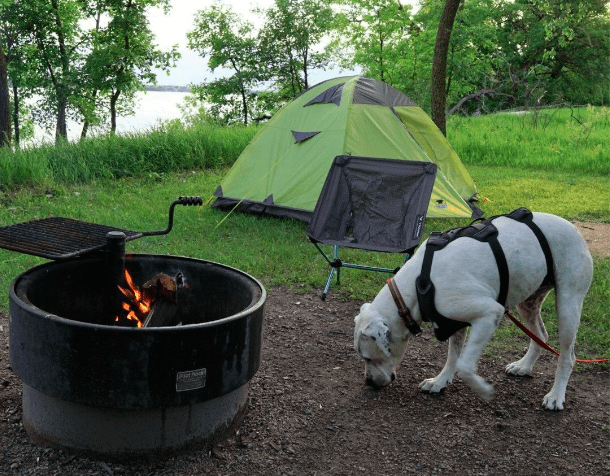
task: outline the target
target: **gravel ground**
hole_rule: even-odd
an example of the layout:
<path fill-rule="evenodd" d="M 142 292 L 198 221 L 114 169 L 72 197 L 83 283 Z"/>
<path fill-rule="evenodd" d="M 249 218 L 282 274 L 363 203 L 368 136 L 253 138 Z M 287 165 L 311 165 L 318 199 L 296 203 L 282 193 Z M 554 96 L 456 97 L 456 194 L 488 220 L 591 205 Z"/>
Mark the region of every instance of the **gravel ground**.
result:
<path fill-rule="evenodd" d="M 353 321 L 361 302 L 339 300 L 331 293 L 324 303 L 314 294 L 296 294 L 280 287 L 268 290 L 260 370 L 250 383 L 248 412 L 239 430 L 217 446 L 197 450 L 154 461 L 115 462 L 92 459 L 32 444 L 21 424 L 21 380 L 11 371 L 8 355 L 8 317 L 0 314 L 0 475 L 129 475 L 150 476 L 173 475 L 337 475 L 368 474 L 391 475 L 405 474 L 440 475 L 593 475 L 610 474 L 610 370 L 608 366 L 579 366 L 573 374 L 567 392 L 566 408 L 562 413 L 542 410 L 541 401 L 552 385 L 556 359 L 550 352 L 542 355 L 533 377 L 515 377 L 504 374 L 505 365 L 521 357 L 527 345 L 527 338 L 519 335 L 508 348 L 487 353 L 481 360 L 479 371 L 495 388 L 495 398 L 489 402 L 481 401 L 459 378 L 439 396 L 420 393 L 418 382 L 439 372 L 445 360 L 446 344 L 437 342 L 428 327 L 421 338 L 412 339 L 395 383 L 379 392 L 364 385 L 363 367 L 352 348 Z M 587 237 L 586 232 L 599 233 L 601 224 L 582 224 L 589 246 L 608 251 L 607 237 Z M 344 279 L 357 279 L 357 271 L 347 271 Z"/>

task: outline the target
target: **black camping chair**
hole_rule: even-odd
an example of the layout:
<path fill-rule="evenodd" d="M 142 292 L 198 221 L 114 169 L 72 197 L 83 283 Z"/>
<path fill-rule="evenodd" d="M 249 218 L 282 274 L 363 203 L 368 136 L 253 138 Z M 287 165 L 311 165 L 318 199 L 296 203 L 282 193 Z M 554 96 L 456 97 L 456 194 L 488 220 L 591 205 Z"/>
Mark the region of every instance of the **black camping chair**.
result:
<path fill-rule="evenodd" d="M 336 156 L 327 176 L 306 232 L 309 238 L 331 267 L 321 298 L 325 300 L 335 273 L 339 284 L 341 267 L 345 267 L 380 272 L 396 273 L 399 268 L 391 269 L 342 262 L 338 256 L 339 247 L 345 247 L 393 253 L 406 253 L 405 261 L 409 258 L 420 241 L 438 166 L 430 162 L 349 156 Z M 332 259 L 319 245 L 333 245 Z"/>

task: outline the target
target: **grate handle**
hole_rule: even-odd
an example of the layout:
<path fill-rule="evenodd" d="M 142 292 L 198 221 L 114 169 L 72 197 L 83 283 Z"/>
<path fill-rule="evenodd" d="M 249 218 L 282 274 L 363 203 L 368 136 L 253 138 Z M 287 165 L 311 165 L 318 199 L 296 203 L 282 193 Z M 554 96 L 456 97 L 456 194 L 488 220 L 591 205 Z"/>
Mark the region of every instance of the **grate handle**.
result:
<path fill-rule="evenodd" d="M 203 202 L 202 198 L 198 196 L 182 196 L 172 203 L 172 207 L 178 204 L 184 205 L 187 206 L 200 206 L 204 203 Z"/>
<path fill-rule="evenodd" d="M 143 237 L 148 236 L 152 236 L 163 235 L 167 234 L 172 230 L 173 226 L 174 209 L 176 205 L 193 206 L 199 206 L 203 205 L 203 201 L 201 197 L 197 196 L 181 196 L 171 204 L 169 210 L 168 227 L 164 230 L 146 232 L 142 232 L 141 235 Z"/>

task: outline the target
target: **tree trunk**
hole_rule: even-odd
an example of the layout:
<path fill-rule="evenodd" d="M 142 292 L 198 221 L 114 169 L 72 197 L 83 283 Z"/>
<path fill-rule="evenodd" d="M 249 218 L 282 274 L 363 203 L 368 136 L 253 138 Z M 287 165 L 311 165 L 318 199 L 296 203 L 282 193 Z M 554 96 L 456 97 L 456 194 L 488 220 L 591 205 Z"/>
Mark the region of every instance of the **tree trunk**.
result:
<path fill-rule="evenodd" d="M 51 2 L 55 15 L 56 32 L 57 36 L 62 70 L 62 76 L 55 87 L 58 95 L 58 108 L 56 132 L 56 142 L 63 140 L 67 140 L 67 109 L 69 93 L 67 90 L 67 83 L 69 80 L 70 63 L 65 42 L 62 20 L 59 13 L 59 4 L 57 0 L 52 0 Z"/>
<path fill-rule="evenodd" d="M 20 101 L 19 91 L 16 83 L 13 82 L 13 115 L 14 137 L 14 141 L 17 148 L 20 144 L 20 117 L 19 113 Z"/>
<path fill-rule="evenodd" d="M 7 70 L 7 62 L 1 44 L 0 46 L 0 147 L 7 146 L 5 147 L 10 147 L 11 141 L 11 127 L 10 104 L 9 88 Z"/>
<path fill-rule="evenodd" d="M 307 49 L 304 53 L 303 58 L 303 65 L 304 81 L 303 90 L 305 90 L 309 89 L 308 82 L 308 58 Z"/>
<path fill-rule="evenodd" d="M 63 140 L 67 140 L 67 117 L 66 113 L 67 107 L 67 98 L 58 98 L 58 107 L 56 127 L 56 132 L 55 139 L 57 144 Z"/>
<path fill-rule="evenodd" d="M 116 133 L 116 129 L 117 125 L 116 121 L 117 115 L 116 105 L 120 95 L 122 91 L 118 90 L 113 92 L 111 96 L 110 103 L 110 107 L 111 129 L 112 134 Z"/>
<path fill-rule="evenodd" d="M 242 84 L 241 90 L 242 102 L 243 113 L 244 125 L 247 126 L 249 121 L 248 114 L 248 109 L 246 91 Z"/>
<path fill-rule="evenodd" d="M 446 89 L 445 89 L 448 50 L 452 29 L 459 5 L 461 0 L 447 0 L 440 18 L 434 53 L 431 80 L 431 112 L 433 121 L 446 137 Z"/>
<path fill-rule="evenodd" d="M 84 120 L 80 138 L 82 140 L 86 138 L 90 126 L 90 122 L 87 118 L 86 114 L 83 113 Z M 92 98 L 94 102 L 96 101 L 98 90 L 94 90 L 92 93 Z"/>

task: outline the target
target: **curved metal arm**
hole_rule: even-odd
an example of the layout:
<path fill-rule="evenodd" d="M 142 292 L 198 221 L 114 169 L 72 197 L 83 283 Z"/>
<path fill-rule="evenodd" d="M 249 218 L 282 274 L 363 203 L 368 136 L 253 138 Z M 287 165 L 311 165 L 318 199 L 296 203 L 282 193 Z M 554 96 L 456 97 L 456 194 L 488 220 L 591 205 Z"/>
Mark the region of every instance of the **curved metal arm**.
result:
<path fill-rule="evenodd" d="M 174 209 L 176 205 L 195 206 L 199 206 L 203 205 L 203 201 L 201 197 L 197 196 L 181 196 L 171 204 L 169 210 L 169 214 L 168 227 L 164 230 L 146 232 L 142 232 L 141 235 L 142 237 L 146 236 L 150 236 L 163 235 L 167 234 L 171 231 L 173 227 L 173 223 Z"/>

